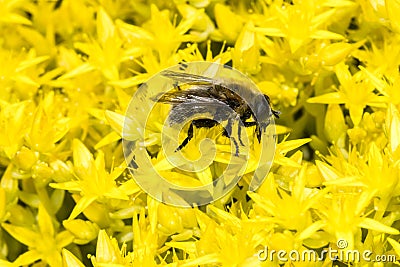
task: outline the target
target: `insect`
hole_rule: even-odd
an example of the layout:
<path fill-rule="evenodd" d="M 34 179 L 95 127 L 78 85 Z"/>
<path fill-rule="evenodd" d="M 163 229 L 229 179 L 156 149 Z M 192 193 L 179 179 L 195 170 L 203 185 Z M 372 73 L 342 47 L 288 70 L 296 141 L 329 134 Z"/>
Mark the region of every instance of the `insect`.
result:
<path fill-rule="evenodd" d="M 255 126 L 255 133 L 260 144 L 261 136 L 270 122 L 270 118 L 272 115 L 279 118 L 280 112 L 270 109 L 270 100 L 268 96 L 255 92 L 239 82 L 209 78 L 204 76 L 172 71 L 164 71 L 160 74 L 175 81 L 175 90 L 161 95 L 158 100 L 161 103 L 172 105 L 171 114 L 171 124 L 178 124 L 183 122 L 194 114 L 212 113 L 214 117 L 213 119 L 205 118 L 201 118 L 192 120 L 188 129 L 187 136 L 175 151 L 183 149 L 193 137 L 194 127 L 199 128 L 210 128 L 216 126 L 219 121 L 228 121 L 225 128 L 222 135 L 232 139 L 236 149 L 235 155 L 239 156 L 239 144 L 245 146 L 241 139 L 241 126 L 238 127 L 238 136 L 239 142 L 232 136 L 232 130 L 234 121 L 238 116 L 245 127 L 251 127 Z M 183 91 L 178 83 L 190 85 L 189 89 Z M 221 105 L 228 106 L 232 110 L 221 108 Z M 235 111 L 233 116 L 231 110 Z M 269 105 L 262 104 L 266 102 Z"/>

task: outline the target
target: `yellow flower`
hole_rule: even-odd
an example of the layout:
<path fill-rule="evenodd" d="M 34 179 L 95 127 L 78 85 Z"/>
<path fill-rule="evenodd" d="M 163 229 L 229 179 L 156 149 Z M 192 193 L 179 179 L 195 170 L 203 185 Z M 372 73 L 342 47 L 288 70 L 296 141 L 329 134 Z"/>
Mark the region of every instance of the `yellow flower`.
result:
<path fill-rule="evenodd" d="M 393 155 L 394 159 L 399 160 L 400 158 L 400 135 L 399 131 L 400 127 L 400 114 L 399 109 L 396 109 L 393 105 L 389 105 L 387 112 L 385 125 L 385 129 L 388 137 L 388 146 L 390 150 L 390 152 L 394 154 Z M 395 163 L 395 167 L 396 165 L 398 163 Z"/>
<path fill-rule="evenodd" d="M 400 178 L 396 166 L 386 153 L 384 153 L 372 142 L 366 151 L 364 155 L 359 155 L 356 149 L 352 149 L 349 154 L 345 156 L 338 150 L 328 159 L 333 166 L 321 162 L 317 162 L 317 166 L 325 180 L 325 185 L 330 186 L 335 186 L 339 192 L 341 189 L 353 190 L 358 193 L 362 188 L 363 191 L 372 193 L 380 198 L 379 203 L 385 203 L 380 212 L 386 210 L 387 201 L 394 195 L 400 194 L 397 185 Z"/>
<path fill-rule="evenodd" d="M 107 265 L 114 266 L 128 266 L 131 261 L 130 255 L 126 255 L 126 252 L 124 246 L 120 249 L 117 240 L 114 238 L 110 238 L 104 230 L 101 230 L 98 235 L 97 245 L 96 250 L 96 256 L 91 256 L 91 259 L 93 266 L 109 266 Z"/>
<path fill-rule="evenodd" d="M 14 101 L 20 99 L 31 99 L 35 94 L 40 86 L 48 82 L 53 78 L 50 72 L 48 75 L 43 75 L 44 73 L 43 68 L 46 61 L 50 58 L 47 56 L 38 56 L 36 51 L 32 49 L 26 52 L 24 50 L 18 53 L 16 52 L 3 49 L 0 49 L 0 61 L 4 63 L 0 67 L 0 84 L 4 93 L 1 95 L 0 99 L 7 101 Z"/>
<path fill-rule="evenodd" d="M 218 40 L 224 40 L 229 43 L 233 43 L 236 41 L 239 34 L 243 26 L 244 22 L 243 18 L 242 18 L 230 10 L 230 8 L 223 4 L 217 3 L 214 7 L 214 12 L 217 26 L 217 30 L 212 33 L 212 38 Z"/>
<path fill-rule="evenodd" d="M 33 122 L 28 135 L 27 136 L 27 141 L 31 148 L 36 151 L 40 152 L 45 153 L 49 152 L 55 148 L 55 143 L 59 141 L 68 131 L 69 129 L 68 121 L 71 119 L 59 116 L 54 108 L 53 104 L 54 98 L 54 93 L 52 92 L 46 96 L 36 109 L 32 119 Z"/>
<path fill-rule="evenodd" d="M 29 247 L 28 251 L 22 254 L 14 262 L 18 266 L 30 264 L 38 260 L 45 262 L 51 266 L 61 266 L 62 261 L 61 254 L 62 248 L 70 244 L 73 240 L 73 236 L 68 231 L 64 231 L 57 233 L 51 217 L 42 205 L 40 205 L 38 215 L 38 229 L 29 229 L 24 227 L 3 223 L 2 226 L 10 235 L 20 242 Z"/>
<path fill-rule="evenodd" d="M 118 187 L 115 181 L 125 169 L 124 164 L 116 168 L 110 173 L 106 172 L 103 152 L 99 151 L 95 161 L 89 150 L 79 140 L 75 139 L 73 143 L 74 171 L 77 177 L 76 181 L 70 181 L 62 183 L 53 183 L 49 185 L 55 188 L 76 192 L 80 192 L 81 197 L 74 208 L 69 217 L 70 221 L 78 215 L 96 200 L 103 201 L 108 198 L 126 200 L 128 199 L 127 194 L 122 189 Z"/>
<path fill-rule="evenodd" d="M 345 119 L 344 118 L 343 113 L 339 105 L 335 104 L 329 104 L 327 110 L 325 117 L 325 123 L 324 125 L 325 133 L 329 140 L 331 142 L 338 145 L 339 147 L 343 148 L 345 147 L 346 135 L 346 131 L 348 127 L 345 123 Z"/>
<path fill-rule="evenodd" d="M 343 63 L 336 65 L 336 75 L 340 83 L 340 86 L 338 92 L 329 93 L 319 96 L 314 97 L 308 100 L 309 103 L 339 104 L 344 104 L 349 110 L 351 119 L 356 126 L 360 123 L 363 114 L 363 110 L 366 106 L 379 107 L 384 107 L 385 98 L 376 94 L 373 92 L 374 88 L 370 84 L 366 82 L 361 72 L 359 72 L 353 75 L 349 72 L 348 67 Z"/>
<path fill-rule="evenodd" d="M 321 45 L 322 47 L 318 53 L 317 57 L 320 59 L 322 67 L 323 66 L 334 66 L 338 64 L 344 60 L 352 51 L 361 46 L 364 42 L 363 41 L 352 44 L 344 42 L 337 42 L 327 45 L 325 44 Z"/>
<path fill-rule="evenodd" d="M 16 224 L 22 224 L 26 221 L 28 225 L 32 222 L 28 213 L 21 212 L 22 208 L 20 210 L 16 204 L 18 200 L 18 196 L 19 192 L 18 187 L 18 182 L 12 176 L 12 172 L 13 166 L 9 165 L 2 176 L 0 180 L 0 203 L 1 207 L 0 212 L 1 213 L 0 218 L 0 222 L 4 222 L 11 218 L 11 219 L 15 219 Z"/>
<path fill-rule="evenodd" d="M 66 40 L 68 40 L 73 35 L 78 36 L 81 32 L 84 33 L 93 32 L 97 22 L 93 19 L 95 15 L 96 11 L 96 7 L 85 2 L 80 2 L 66 1 L 61 4 L 58 8 L 54 9 L 54 3 L 44 2 L 42 0 L 41 4 L 44 5 L 46 4 L 51 7 L 50 12 L 54 14 L 47 20 L 41 21 L 45 26 L 53 23 L 54 25 L 55 32 Z M 39 5 L 36 12 L 43 10 Z M 58 45 L 58 48 L 64 47 L 59 45 Z M 39 21 L 41 18 L 39 15 Z"/>
<path fill-rule="evenodd" d="M 197 42 L 201 42 L 206 40 L 210 34 L 214 32 L 215 28 L 214 24 L 210 18 L 202 9 L 200 14 L 197 9 L 187 4 L 179 4 L 178 3 L 177 8 L 182 16 L 186 20 L 190 19 L 190 17 L 195 16 L 196 18 L 195 22 L 193 24 L 191 32 L 190 30 L 190 35 L 197 36 Z"/>
<path fill-rule="evenodd" d="M 24 171 L 29 171 L 34 165 L 38 160 L 39 153 L 33 151 L 26 147 L 22 147 L 16 154 L 14 158 L 15 163 L 18 168 Z"/>
<path fill-rule="evenodd" d="M 223 266 L 262 266 L 256 255 L 257 248 L 261 243 L 263 239 L 263 233 L 268 232 L 270 229 L 265 229 L 265 225 L 249 221 L 245 218 L 240 219 L 229 213 L 209 205 L 209 210 L 213 217 L 210 217 L 198 211 L 196 215 L 200 230 L 200 239 L 196 241 L 178 242 L 174 241 L 166 243 L 168 246 L 183 250 L 189 254 L 190 258 L 184 261 L 183 266 L 196 266 L 200 265 Z"/>
<path fill-rule="evenodd" d="M 190 34 L 186 34 L 196 21 L 196 17 L 201 14 L 201 11 L 198 11 L 192 16 L 187 19 L 183 19 L 177 26 L 170 22 L 169 16 L 170 14 L 168 10 L 160 11 L 155 5 L 151 5 L 151 19 L 143 24 L 142 26 L 147 32 L 151 37 L 151 39 L 147 41 L 151 48 L 157 51 L 159 58 L 159 62 L 163 64 L 167 61 L 178 48 L 181 43 L 190 41 L 195 40 L 195 37 Z"/>
<path fill-rule="evenodd" d="M 69 251 L 66 249 L 62 249 L 63 265 L 61 266 L 70 267 L 84 267 L 84 266 L 80 260 L 74 255 Z"/>
<path fill-rule="evenodd" d="M 321 215 L 325 225 L 323 228 L 334 237 L 334 242 L 341 240 L 345 240 L 348 245 L 344 248 L 351 250 L 357 248 L 360 241 L 361 233 L 361 228 L 368 229 L 374 231 L 396 235 L 400 233 L 398 230 L 392 227 L 390 227 L 366 216 L 370 212 L 367 208 L 373 194 L 367 192 L 359 194 L 335 194 L 330 198 L 321 203 L 322 207 L 318 209 L 318 213 Z"/>
<path fill-rule="evenodd" d="M 81 75 L 87 72 L 90 72 L 96 69 L 102 72 L 105 78 L 112 81 L 115 80 L 119 80 L 119 65 L 124 59 L 128 59 L 130 55 L 124 55 L 122 48 L 122 40 L 118 35 L 112 20 L 102 8 L 99 8 L 97 15 L 97 39 L 87 43 L 79 42 L 75 43 L 75 47 L 88 55 L 88 62 L 84 63 L 76 68 L 65 74 L 59 79 L 65 79 L 73 77 L 77 75 Z"/>
<path fill-rule="evenodd" d="M 386 11 L 392 27 L 397 33 L 400 33 L 400 24 L 398 20 L 398 19 L 400 15 L 400 4 L 398 1 L 394 0 L 387 0 L 386 2 L 385 0 L 386 8 L 387 6 Z"/>
<path fill-rule="evenodd" d="M 189 234 L 191 238 L 191 231 L 189 230 L 197 226 L 197 223 L 195 215 L 195 210 L 191 208 L 180 208 L 169 206 L 165 204 L 160 203 L 157 205 L 149 205 L 150 207 L 154 206 L 154 208 L 157 212 L 158 229 L 167 236 L 172 235 L 173 240 L 185 238 L 186 235 Z"/>
<path fill-rule="evenodd" d="M 393 249 L 399 257 L 400 255 L 400 243 L 391 238 L 388 238 L 387 241 L 392 245 Z"/>
<path fill-rule="evenodd" d="M 171 23 L 169 10 L 160 11 L 155 5 L 151 5 L 151 18 L 140 27 L 120 21 L 116 21 L 117 28 L 121 33 L 125 40 L 126 45 L 129 49 L 123 50 L 132 53 L 126 58 L 134 61 L 135 64 L 131 70 L 136 74 L 132 77 L 110 82 L 111 85 L 118 86 L 125 88 L 138 85 L 148 80 L 154 74 L 167 67 L 177 64 L 181 61 L 178 55 L 175 54 L 181 43 L 193 41 L 197 39 L 196 35 L 192 33 L 186 34 L 196 21 L 198 15 L 201 15 L 202 11 L 198 10 L 190 17 L 182 19 L 178 25 Z M 145 73 L 142 73 L 144 69 Z"/>
<path fill-rule="evenodd" d="M 355 50 L 352 54 L 363 63 L 365 64 L 366 68 L 362 67 L 362 71 L 369 70 L 366 72 L 371 80 L 370 81 L 375 85 L 384 83 L 383 81 L 380 83 L 376 83 L 376 80 L 372 78 L 375 74 L 379 80 L 383 74 L 388 78 L 392 80 L 395 79 L 398 74 L 398 70 L 399 54 L 400 48 L 398 44 L 400 39 L 398 35 L 395 35 L 385 29 L 382 29 L 382 34 L 385 38 L 378 40 L 372 40 L 367 43 L 369 45 L 364 45 L 365 49 L 361 49 Z M 377 87 L 377 89 L 380 90 L 381 86 Z M 370 72 L 373 74 L 371 78 Z"/>
<path fill-rule="evenodd" d="M 387 139 L 384 132 L 384 121 L 385 117 L 384 112 L 378 111 L 371 114 L 367 112 L 364 112 L 363 117 L 359 125 L 351 129 L 347 130 L 348 135 L 350 140 L 353 145 L 357 145 L 359 152 L 363 153 L 367 150 L 370 144 L 373 143 L 381 149 L 385 147 L 387 143 Z"/>
<path fill-rule="evenodd" d="M 286 141 L 287 137 L 288 139 L 288 134 L 282 142 L 278 143 L 276 149 L 274 159 L 274 163 L 287 167 L 294 167 L 299 168 L 300 166 L 297 162 L 289 158 L 285 157 L 287 153 L 302 146 L 303 145 L 311 141 L 312 140 L 308 138 L 302 139 L 290 140 Z"/>
<path fill-rule="evenodd" d="M 290 186 L 291 195 L 278 187 L 277 186 L 272 172 L 268 177 L 265 183 L 260 189 L 258 193 L 249 193 L 249 196 L 255 201 L 253 218 L 257 219 L 259 215 L 265 218 L 270 218 L 270 221 L 275 223 L 288 230 L 294 230 L 300 233 L 302 232 L 313 223 L 310 211 L 323 196 L 327 192 L 324 190 L 315 190 L 305 188 L 306 183 L 305 170 L 306 170 L 304 166 L 294 181 Z"/>
<path fill-rule="evenodd" d="M 384 2 L 377 1 L 363 0 L 359 0 L 357 1 L 361 8 L 364 16 L 363 17 L 369 22 L 373 22 L 382 24 L 386 24 L 387 16 L 387 10 L 386 1 Z M 392 15 L 396 13 L 397 12 L 391 12 Z"/>
<path fill-rule="evenodd" d="M 122 245 L 121 249 L 119 248 L 118 241 L 114 238 L 109 237 L 105 230 L 100 230 L 98 236 L 97 240 L 96 255 L 92 255 L 90 258 L 93 266 L 108 266 L 112 267 L 135 266 L 153 266 L 151 265 L 141 265 L 135 264 L 131 253 L 126 252 L 126 244 Z M 72 253 L 65 249 L 63 249 L 62 253 L 64 266 L 69 267 L 84 267 L 83 263 L 75 256 Z"/>
<path fill-rule="evenodd" d="M 278 6 L 277 4 L 272 6 L 273 19 L 268 20 L 260 27 L 258 27 L 254 30 L 265 35 L 275 37 L 283 37 L 288 41 L 291 52 L 294 53 L 301 47 L 312 39 L 330 39 L 339 40 L 345 38 L 339 34 L 325 30 L 319 29 L 320 27 L 325 25 L 328 20 L 334 15 L 335 11 L 336 10 L 332 9 L 319 13 L 316 7 L 312 1 L 305 1 L 301 4 L 287 5 Z"/>
<path fill-rule="evenodd" d="M 9 23 L 14 24 L 19 24 L 32 25 L 31 21 L 22 15 L 23 13 L 20 9 L 26 5 L 25 1 L 5 0 L 0 3 L 0 20 L 1 24 Z"/>
<path fill-rule="evenodd" d="M 242 30 L 236 40 L 234 49 L 232 52 L 233 67 L 247 74 L 255 74 L 259 72 L 261 68 L 259 59 L 260 57 L 260 51 L 258 42 L 257 35 L 253 30 L 254 26 L 252 22 L 249 22 Z"/>
<path fill-rule="evenodd" d="M 131 252 L 126 255 L 126 259 L 130 259 L 130 266 L 140 267 L 143 266 L 178 266 L 179 259 L 173 253 L 172 257 L 176 263 L 167 264 L 160 254 L 167 250 L 163 245 L 167 237 L 157 230 L 158 224 L 158 216 L 161 211 L 157 211 L 159 206 L 157 201 L 149 197 L 147 198 L 148 204 L 148 212 L 146 216 L 144 208 L 140 209 L 140 212 L 135 212 L 133 218 L 133 252 Z"/>
<path fill-rule="evenodd" d="M 29 115 L 33 108 L 31 102 L 27 101 L 19 102 L 20 103 L 11 104 L 3 102 L 0 102 L 0 128 L 2 129 L 0 132 L 0 149 L 9 159 L 13 158 L 22 145 L 25 136 L 28 132 L 29 128 L 25 126 L 30 123 L 31 119 Z"/>
<path fill-rule="evenodd" d="M 385 79 L 382 79 L 382 77 L 375 75 L 368 70 L 368 69 L 361 67 L 361 70 L 366 74 L 369 79 L 370 83 L 383 95 L 387 97 L 387 101 L 385 102 L 390 103 L 395 105 L 400 108 L 400 93 L 397 89 L 400 85 L 400 75 L 397 73 L 393 75 L 385 76 Z"/>
<path fill-rule="evenodd" d="M 89 243 L 91 241 L 97 237 L 99 231 L 99 227 L 96 224 L 89 221 L 84 221 L 80 219 L 77 219 L 73 220 L 66 220 L 63 222 L 63 226 L 74 235 L 75 238 L 73 242 L 80 245 Z"/>
<path fill-rule="evenodd" d="M 199 47 L 196 43 L 194 44 L 188 45 L 188 47 L 184 49 L 178 51 L 179 55 L 184 62 L 205 61 L 213 62 L 217 62 L 220 64 L 227 64 L 232 58 L 231 52 L 228 46 L 225 52 L 225 42 L 222 46 L 219 52 L 215 55 L 214 56 L 211 47 L 211 42 L 207 42 L 207 48 L 205 56 L 204 57 L 202 53 L 199 48 Z"/>

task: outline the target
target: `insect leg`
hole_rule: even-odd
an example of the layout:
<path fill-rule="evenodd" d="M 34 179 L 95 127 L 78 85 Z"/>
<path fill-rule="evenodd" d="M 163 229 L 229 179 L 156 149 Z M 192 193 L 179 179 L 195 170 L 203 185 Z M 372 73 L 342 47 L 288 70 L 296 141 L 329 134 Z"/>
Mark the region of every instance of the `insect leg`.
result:
<path fill-rule="evenodd" d="M 256 134 L 259 144 L 261 142 L 261 138 L 262 130 L 260 126 L 258 124 L 256 127 Z"/>
<path fill-rule="evenodd" d="M 249 127 L 257 125 L 257 122 L 253 121 L 251 122 L 243 122 L 243 123 L 245 127 Z"/>
<path fill-rule="evenodd" d="M 187 133 L 188 135 L 185 139 L 178 147 L 175 151 L 175 152 L 179 151 L 187 145 L 189 141 L 193 138 L 193 130 L 194 132 L 193 125 L 193 120 L 190 125 Z"/>
<path fill-rule="evenodd" d="M 224 131 L 223 135 L 229 138 L 230 138 L 232 133 L 232 129 L 233 125 L 232 124 L 232 120 L 230 119 L 228 119 L 226 126 L 224 129 Z"/>
<path fill-rule="evenodd" d="M 234 143 L 236 149 L 235 152 L 235 156 L 237 156 L 238 158 L 239 154 L 239 146 L 235 138 L 233 137 L 231 137 L 231 138 Z"/>
<path fill-rule="evenodd" d="M 241 146 L 244 146 L 244 144 L 241 138 L 241 133 L 242 129 L 241 125 L 238 125 L 238 138 Z"/>
<path fill-rule="evenodd" d="M 211 119 L 197 119 L 192 122 L 194 126 L 196 126 L 198 128 L 209 128 L 213 127 L 218 124 L 218 122 Z"/>
<path fill-rule="evenodd" d="M 250 110 L 246 110 L 240 117 L 240 120 L 243 124 L 245 127 L 249 127 L 253 126 L 257 124 L 255 121 L 251 122 L 246 122 L 246 120 L 250 118 L 252 113 L 251 112 Z M 244 146 L 244 144 L 241 138 L 241 136 L 242 126 L 241 128 L 239 124 L 238 129 L 238 135 L 239 141 L 242 146 Z"/>
<path fill-rule="evenodd" d="M 128 165 L 128 168 L 133 169 L 138 169 L 138 166 L 135 160 L 135 156 L 133 156 L 133 157 Z"/>
<path fill-rule="evenodd" d="M 224 130 L 224 131 L 223 135 L 231 139 L 234 144 L 236 149 L 235 154 L 235 156 L 238 156 L 239 154 L 239 147 L 238 143 L 234 137 L 232 137 L 232 123 L 233 125 L 232 119 L 228 119 L 228 122 Z"/>

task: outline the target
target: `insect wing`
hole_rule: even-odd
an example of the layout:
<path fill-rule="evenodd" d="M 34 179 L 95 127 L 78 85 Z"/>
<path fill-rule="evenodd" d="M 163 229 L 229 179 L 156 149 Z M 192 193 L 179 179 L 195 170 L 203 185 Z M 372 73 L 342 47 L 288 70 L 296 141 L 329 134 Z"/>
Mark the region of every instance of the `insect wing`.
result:
<path fill-rule="evenodd" d="M 210 85 L 196 85 L 191 88 L 192 89 L 181 91 L 176 91 L 164 93 L 162 93 L 157 97 L 153 98 L 153 100 L 163 103 L 172 104 L 177 104 L 189 102 L 211 102 L 213 101 L 213 97 L 210 93 Z"/>
<path fill-rule="evenodd" d="M 173 80 L 178 81 L 183 83 L 198 84 L 204 83 L 209 84 L 214 84 L 215 80 L 212 79 L 204 76 L 192 74 L 187 73 L 170 71 L 166 70 L 161 72 L 162 75 Z"/>

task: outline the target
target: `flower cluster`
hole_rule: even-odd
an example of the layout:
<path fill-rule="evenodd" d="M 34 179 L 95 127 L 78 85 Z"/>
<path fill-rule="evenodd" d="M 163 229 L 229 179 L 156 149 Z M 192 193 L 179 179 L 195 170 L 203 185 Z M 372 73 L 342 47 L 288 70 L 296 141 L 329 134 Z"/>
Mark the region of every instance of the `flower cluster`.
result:
<path fill-rule="evenodd" d="M 313 249 L 319 255 L 327 248 L 338 249 L 338 241 L 347 241 L 342 250 L 372 251 L 373 255 L 394 255 L 400 260 L 400 20 L 400 3 L 396 0 L 256 0 L 252 1 L 192 0 L 106 0 L 92 1 L 0 0 L 0 266 L 181 266 L 390 266 L 397 263 L 368 262 L 362 260 L 323 257 L 320 261 L 303 261 L 275 259 L 260 260 L 256 254 L 265 247 L 278 251 Z M 141 84 L 160 71 L 180 62 L 209 61 L 232 66 L 250 77 L 281 114 L 276 126 L 278 138 L 273 166 L 263 185 L 255 193 L 247 191 L 254 170 L 250 156 L 248 168 L 237 186 L 225 197 L 209 205 L 191 208 L 178 208 L 154 201 L 136 184 L 125 162 L 121 140 L 126 110 L 131 98 Z M 210 183 L 225 163 L 227 153 L 218 153 L 215 166 L 189 176 L 175 171 L 160 152 L 151 158 L 157 169 L 178 184 L 196 186 Z M 150 153 L 159 151 L 161 126 L 159 119 L 170 111 L 165 104 L 154 111 L 147 146 Z M 208 137 L 217 138 L 218 151 L 226 151 L 230 141 L 218 135 L 218 129 L 196 129 L 194 139 L 186 153 L 195 158 L 198 141 Z"/>

